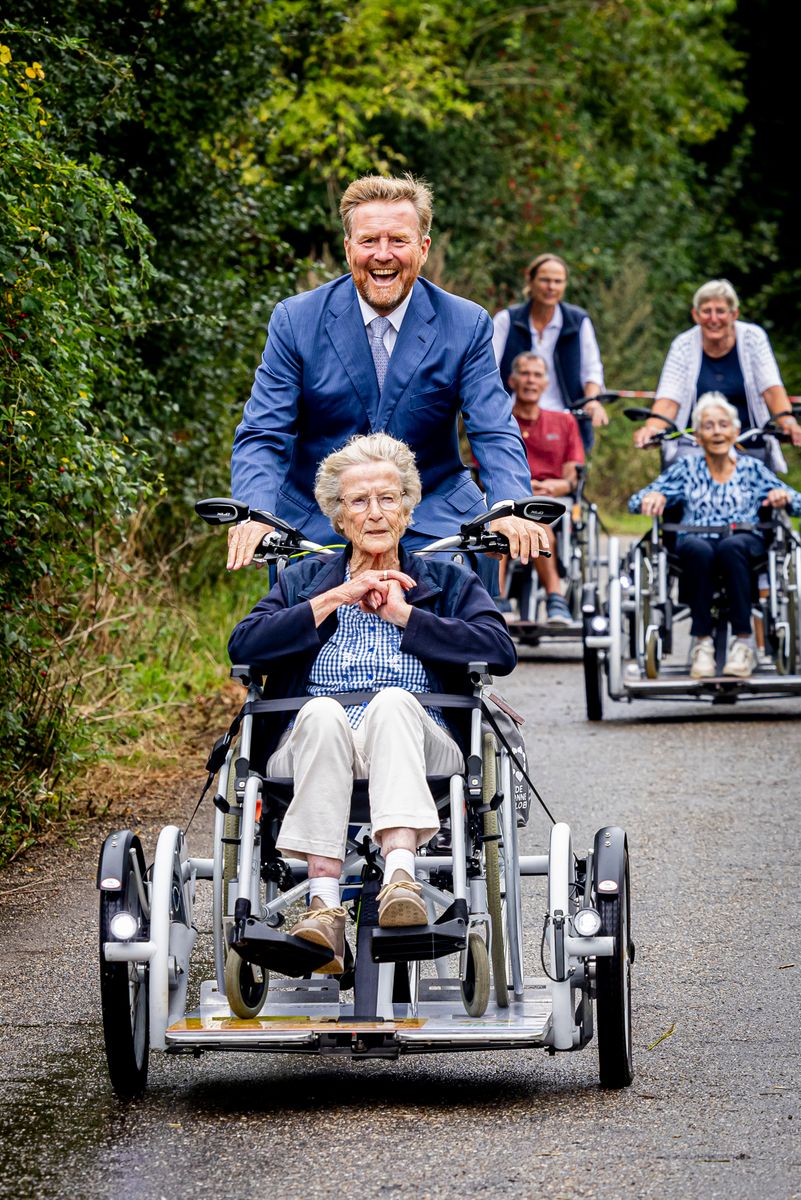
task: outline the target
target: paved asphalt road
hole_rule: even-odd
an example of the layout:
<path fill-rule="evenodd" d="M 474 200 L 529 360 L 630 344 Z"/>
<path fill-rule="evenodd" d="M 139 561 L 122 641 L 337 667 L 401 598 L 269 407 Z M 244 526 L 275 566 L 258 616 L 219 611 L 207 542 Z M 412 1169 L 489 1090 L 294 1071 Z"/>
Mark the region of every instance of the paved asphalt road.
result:
<path fill-rule="evenodd" d="M 142 1102 L 122 1107 L 109 1092 L 103 1059 L 96 976 L 95 840 L 66 851 L 41 850 L 0 876 L 2 1071 L 0 1196 L 156 1199 L 199 1197 L 465 1196 L 753 1198 L 801 1197 L 801 1070 L 799 1000 L 801 982 L 799 786 L 801 701 L 767 702 L 727 710 L 675 703 L 608 706 L 608 719 L 598 726 L 584 722 L 580 665 L 567 648 L 558 659 L 523 663 L 504 690 L 527 717 L 527 738 L 543 793 L 556 813 L 573 824 L 575 844 L 585 846 L 603 822 L 627 827 L 633 866 L 633 931 L 637 946 L 634 1018 L 637 1075 L 633 1086 L 622 1094 L 599 1091 L 595 1048 L 551 1059 L 541 1052 L 466 1054 L 355 1064 L 301 1057 L 205 1055 L 201 1060 L 152 1057 L 150 1090 Z M 523 851 L 540 850 L 546 824 L 535 818 L 524 839 Z M 526 907 L 529 930 L 540 929 L 541 893 L 533 891 Z"/>

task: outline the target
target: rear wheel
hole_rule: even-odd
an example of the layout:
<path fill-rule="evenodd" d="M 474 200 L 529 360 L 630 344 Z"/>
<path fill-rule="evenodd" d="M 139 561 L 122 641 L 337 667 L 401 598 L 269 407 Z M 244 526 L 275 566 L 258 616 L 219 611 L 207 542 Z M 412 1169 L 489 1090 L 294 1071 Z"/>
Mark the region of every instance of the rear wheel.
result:
<path fill-rule="evenodd" d="M 144 964 L 105 961 L 104 943 L 116 941 L 111 923 L 118 913 L 129 913 L 137 923 L 134 940 L 148 940 L 149 922 L 141 903 L 130 851 L 135 855 L 141 878 L 145 875 L 144 857 L 139 839 L 130 833 L 124 835 L 128 840 L 127 871 L 119 891 L 101 891 L 99 932 L 100 950 L 100 991 L 105 1047 L 109 1073 L 113 1089 L 121 1099 L 131 1099 L 142 1094 L 146 1088 L 149 1062 L 149 1025 L 148 966 Z"/>
<path fill-rule="evenodd" d="M 499 842 L 499 824 L 496 810 L 484 813 L 483 821 L 485 868 L 488 911 L 490 919 L 490 946 L 495 997 L 499 1007 L 508 1007 L 509 1002 L 506 969 L 506 956 L 503 931 L 504 927 L 500 869 Z M 488 805 L 497 791 L 495 745 L 491 733 L 485 733 L 483 740 L 483 803 Z"/>
<path fill-rule="evenodd" d="M 624 851 L 623 885 L 619 895 L 609 896 L 597 894 L 596 901 L 601 920 L 601 935 L 615 938 L 615 951 L 611 957 L 598 957 L 596 961 L 596 1000 L 600 1083 L 603 1088 L 618 1089 L 629 1085 L 633 1079 L 632 1031 L 631 1024 L 631 969 L 630 898 L 628 853 Z"/>

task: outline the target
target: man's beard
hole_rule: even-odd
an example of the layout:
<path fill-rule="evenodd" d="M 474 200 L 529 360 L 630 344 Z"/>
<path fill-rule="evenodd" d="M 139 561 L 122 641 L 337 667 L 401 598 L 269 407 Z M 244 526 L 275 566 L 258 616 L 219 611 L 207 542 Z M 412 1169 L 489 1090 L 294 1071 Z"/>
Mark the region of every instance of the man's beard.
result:
<path fill-rule="evenodd" d="M 351 267 L 354 283 L 362 298 L 378 313 L 391 312 L 401 304 L 413 286 L 419 272 L 419 264 L 408 264 L 405 268 L 397 264 L 381 264 L 381 268 L 394 267 L 399 271 L 392 287 L 380 287 L 375 284 L 370 274 L 370 267 Z"/>

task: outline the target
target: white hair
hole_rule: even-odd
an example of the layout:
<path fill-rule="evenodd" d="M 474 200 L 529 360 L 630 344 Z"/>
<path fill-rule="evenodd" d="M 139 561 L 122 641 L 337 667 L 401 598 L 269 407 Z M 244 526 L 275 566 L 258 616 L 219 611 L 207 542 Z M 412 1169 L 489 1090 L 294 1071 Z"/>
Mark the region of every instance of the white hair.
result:
<path fill-rule="evenodd" d="M 693 297 L 693 308 L 699 309 L 702 304 L 712 300 L 720 299 L 725 301 L 731 311 L 739 309 L 739 302 L 737 294 L 733 286 L 728 280 L 722 278 L 708 281 L 698 288 Z"/>
<path fill-rule="evenodd" d="M 738 432 L 741 428 L 741 423 L 737 409 L 726 398 L 721 392 L 707 392 L 699 398 L 692 412 L 691 429 L 697 430 L 704 415 L 708 410 L 715 408 L 723 411 L 733 424 Z"/>
<path fill-rule="evenodd" d="M 341 476 L 348 468 L 373 463 L 384 463 L 394 466 L 398 472 L 403 493 L 402 504 L 408 518 L 421 497 L 422 489 L 414 454 L 409 446 L 385 433 L 380 432 L 367 435 L 355 435 L 340 449 L 331 453 L 319 464 L 315 481 L 314 494 L 320 509 L 338 532 L 342 530 L 340 515 L 341 504 L 340 489 Z"/>

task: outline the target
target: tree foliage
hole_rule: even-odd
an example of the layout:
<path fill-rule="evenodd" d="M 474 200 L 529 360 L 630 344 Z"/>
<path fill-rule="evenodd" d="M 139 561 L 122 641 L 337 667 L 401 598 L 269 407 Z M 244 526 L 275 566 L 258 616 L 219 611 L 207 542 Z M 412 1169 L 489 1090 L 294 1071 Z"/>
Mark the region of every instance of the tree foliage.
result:
<path fill-rule="evenodd" d="M 3 521 L 0 596 L 5 653 L 0 664 L 0 776 L 31 795 L 34 809 L 49 786 L 37 787 L 63 753 L 62 720 L 71 697 L 58 648 L 97 569 L 94 534 L 102 523 L 121 522 L 146 489 L 147 460 L 126 434 L 127 380 L 131 351 L 130 324 L 141 317 L 143 289 L 149 275 L 147 230 L 133 211 L 127 189 L 102 177 L 93 163 L 75 161 L 50 141 L 46 75 L 39 61 L 15 61 L 9 46 L 0 45 L 0 242 L 0 501 Z"/>
<path fill-rule="evenodd" d="M 68 735 L 78 672 L 59 674 L 57 647 L 77 644 L 91 656 L 93 599 L 109 586 L 114 549 L 126 535 L 126 515 L 150 493 L 159 498 L 143 553 L 161 555 L 175 543 L 200 492 L 226 490 L 227 453 L 276 299 L 341 269 L 337 200 L 348 179 L 364 171 L 411 171 L 428 179 L 436 191 L 435 246 L 428 267 L 443 284 L 493 308 L 515 299 L 525 263 L 540 249 L 559 249 L 571 264 L 571 297 L 594 309 L 611 382 L 651 386 L 667 340 L 684 321 L 692 286 L 746 252 L 731 212 L 748 152 L 747 129 L 725 141 L 745 101 L 740 81 L 748 47 L 734 44 L 730 25 L 737 0 L 550 0 L 516 5 L 500 0 L 299 0 L 17 0 L 14 23 L 0 29 L 0 305 L 4 533 L 2 585 L 7 649 L 3 694 L 19 694 L 19 710 L 3 709 L 4 773 L 26 781 L 29 795 L 51 789 Z M 606 465 L 617 475 L 619 446 Z"/>

